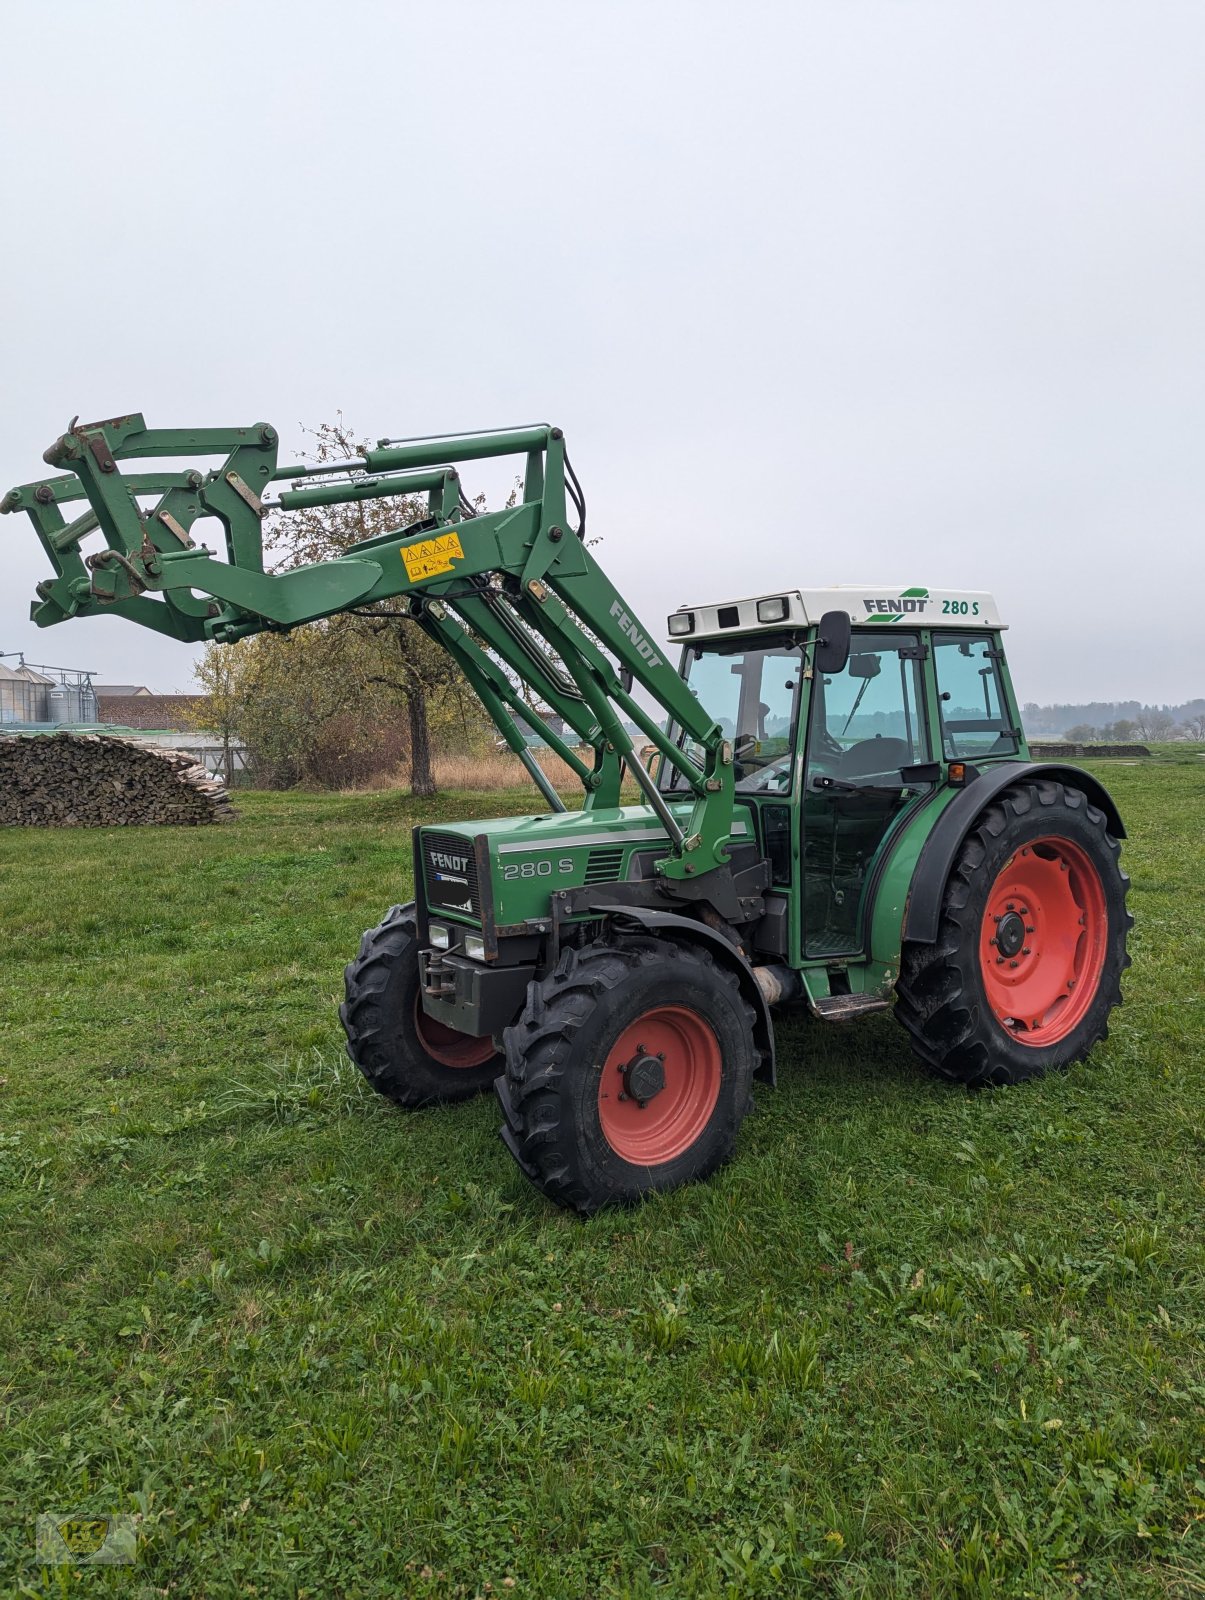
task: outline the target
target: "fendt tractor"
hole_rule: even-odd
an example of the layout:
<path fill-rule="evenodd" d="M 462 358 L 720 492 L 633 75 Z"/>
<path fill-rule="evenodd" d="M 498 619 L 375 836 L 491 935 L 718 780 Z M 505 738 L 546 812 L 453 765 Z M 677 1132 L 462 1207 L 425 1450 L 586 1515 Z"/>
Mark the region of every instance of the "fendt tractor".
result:
<path fill-rule="evenodd" d="M 0 510 L 28 512 L 53 568 L 31 611 L 41 627 L 79 616 L 116 615 L 186 642 L 231 641 L 389 602 L 453 657 L 547 804 L 542 813 L 414 829 L 414 901 L 390 909 L 347 968 L 342 1020 L 351 1057 L 377 1090 L 405 1109 L 465 1099 L 493 1085 L 503 1110 L 502 1138 L 524 1173 L 554 1201 L 584 1213 L 708 1176 L 729 1158 L 755 1082 L 775 1083 L 774 1006 L 805 1006 L 821 1023 L 845 1022 L 893 1007 L 923 1065 L 957 1085 L 1007 1085 L 1078 1060 L 1104 1037 L 1126 964 L 1128 880 L 1119 863 L 1123 823 L 1102 784 L 1074 766 L 1030 761 L 1002 644 L 1003 622 L 991 594 L 886 585 L 790 590 L 679 608 L 667 621 L 680 664 L 603 573 L 585 538 L 585 498 L 554 426 L 377 444 L 352 460 L 278 467 L 275 429 L 151 430 L 137 414 L 70 428 L 43 457 L 60 474 L 10 491 Z M 423 493 L 426 517 L 294 570 L 265 571 L 263 518 L 270 512 Z M 498 512 L 476 511 L 455 464 L 502 456 L 524 457 L 522 500 Z M 532 728 L 580 782 L 585 801 L 571 810 L 533 757 L 521 727 Z M 118 463 L 176 457 L 172 470 L 123 473 Z M 221 555 L 193 538 L 205 518 L 221 526 Z M 639 787 L 640 805 L 620 804 L 625 771 Z M 178 469 L 190 457 L 221 458 L 210 471 Z"/>

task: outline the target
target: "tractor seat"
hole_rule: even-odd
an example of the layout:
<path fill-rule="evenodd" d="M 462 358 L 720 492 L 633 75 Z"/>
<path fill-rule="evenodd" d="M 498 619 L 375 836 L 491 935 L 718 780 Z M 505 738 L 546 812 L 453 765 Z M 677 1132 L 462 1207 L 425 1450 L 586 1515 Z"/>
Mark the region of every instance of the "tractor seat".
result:
<path fill-rule="evenodd" d="M 875 774 L 891 774 L 912 761 L 912 751 L 907 741 L 897 738 L 877 736 L 852 745 L 841 758 L 836 775 L 846 779 Z"/>

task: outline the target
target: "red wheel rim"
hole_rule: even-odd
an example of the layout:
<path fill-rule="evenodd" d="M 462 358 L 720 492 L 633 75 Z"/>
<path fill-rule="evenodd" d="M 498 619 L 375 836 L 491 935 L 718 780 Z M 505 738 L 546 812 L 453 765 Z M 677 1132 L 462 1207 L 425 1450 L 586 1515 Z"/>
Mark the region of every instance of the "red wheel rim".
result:
<path fill-rule="evenodd" d="M 608 1054 L 600 1077 L 598 1099 L 601 1128 L 611 1148 L 630 1164 L 651 1167 L 671 1161 L 689 1149 L 704 1131 L 715 1109 L 721 1086 L 722 1060 L 719 1042 L 712 1028 L 700 1015 L 680 1005 L 653 1007 L 620 1033 Z"/>
<path fill-rule="evenodd" d="M 471 1036 L 450 1028 L 427 1015 L 422 1007 L 420 996 L 416 996 L 414 1019 L 415 1032 L 419 1042 L 428 1055 L 443 1066 L 456 1069 L 472 1068 L 485 1064 L 497 1053 L 491 1036 Z"/>
<path fill-rule="evenodd" d="M 986 1000 L 999 1023 L 1019 1043 L 1035 1048 L 1057 1043 L 1073 1031 L 1086 1014 L 1099 985 L 1107 950 L 1108 919 L 1101 874 L 1083 849 L 1067 839 L 1048 836 L 1018 849 L 1001 870 L 990 890 L 980 937 L 980 957 Z"/>

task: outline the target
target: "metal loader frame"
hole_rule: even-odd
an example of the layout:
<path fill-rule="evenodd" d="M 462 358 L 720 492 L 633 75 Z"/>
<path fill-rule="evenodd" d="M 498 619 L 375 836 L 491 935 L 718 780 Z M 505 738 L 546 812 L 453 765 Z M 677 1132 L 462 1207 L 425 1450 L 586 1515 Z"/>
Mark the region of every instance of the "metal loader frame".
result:
<path fill-rule="evenodd" d="M 217 430 L 148 429 L 140 413 L 71 427 L 44 454 L 63 474 L 14 487 L 0 502 L 0 512 L 27 512 L 56 575 L 39 584 L 31 619 L 43 628 L 76 616 L 113 614 L 186 642 L 234 640 L 265 631 L 283 631 L 355 608 L 400 598 L 416 624 L 454 658 L 500 731 L 555 811 L 564 805 L 527 748 L 519 723 L 534 728 L 582 781 L 586 809 L 617 807 L 626 765 L 669 835 L 670 852 L 655 865 L 663 879 L 682 881 L 726 869 L 733 814 L 733 750 L 590 553 L 585 538 L 585 503 L 558 428 L 545 425 L 426 439 L 384 440 L 351 461 L 279 467 L 279 433 L 268 424 Z M 269 512 L 420 493 L 427 495 L 427 518 L 352 546 L 341 557 L 285 571 L 265 571 L 263 520 Z M 512 455 L 525 457 L 521 501 L 503 511 L 475 514 L 454 464 Z M 628 718 L 682 776 L 694 804 L 685 827 L 675 817 L 637 755 L 623 719 Z M 123 461 L 222 456 L 217 468 L 123 473 Z M 632 694 L 637 683 L 703 754 L 693 761 Z M 561 719 L 593 754 L 589 764 L 531 708 L 516 680 Z M 194 526 L 215 519 L 224 532 L 224 558 L 193 538 Z M 106 547 L 85 557 L 80 542 L 99 531 Z M 69 522 L 61 508 L 83 500 L 88 508 Z M 268 484 L 288 482 L 274 503 L 264 499 Z"/>

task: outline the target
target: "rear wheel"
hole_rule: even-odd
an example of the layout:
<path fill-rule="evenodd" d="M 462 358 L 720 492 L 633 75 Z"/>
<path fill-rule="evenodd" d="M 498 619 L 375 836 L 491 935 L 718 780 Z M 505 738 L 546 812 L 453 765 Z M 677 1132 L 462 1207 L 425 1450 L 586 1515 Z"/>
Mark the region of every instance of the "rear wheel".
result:
<path fill-rule="evenodd" d="M 1017 1082 L 1080 1059 L 1107 1034 L 1109 1013 L 1121 1002 L 1120 975 L 1129 964 L 1125 940 L 1133 921 L 1125 905 L 1130 880 L 1119 866 L 1120 845 L 1108 832 L 1104 815 L 1081 791 L 1048 778 L 1012 785 L 986 808 L 965 840 L 947 882 L 937 940 L 932 945 L 908 944 L 903 948 L 896 1013 L 924 1064 L 944 1078 L 974 1086 Z"/>
<path fill-rule="evenodd" d="M 555 1202 L 586 1214 L 708 1176 L 730 1157 L 740 1123 L 750 1103 L 750 1085 L 756 1061 L 752 1008 L 742 999 L 737 978 L 699 948 L 649 937 L 567 951 L 553 974 L 530 989 L 527 1009 L 505 1035 L 506 1071 L 495 1084 L 506 1119 L 501 1136 L 525 1173 Z"/>
<path fill-rule="evenodd" d="M 378 926 L 364 934 L 357 958 L 345 968 L 346 999 L 339 1012 L 346 1035 L 348 1054 L 376 1090 L 406 1109 L 467 1099 L 488 1088 L 497 1073 L 499 1057 L 492 1038 L 464 1035 L 430 1018 L 423 1010 L 419 978 L 417 929 L 412 907 L 394 906 Z"/>

